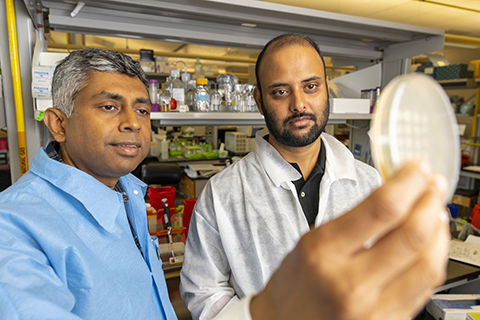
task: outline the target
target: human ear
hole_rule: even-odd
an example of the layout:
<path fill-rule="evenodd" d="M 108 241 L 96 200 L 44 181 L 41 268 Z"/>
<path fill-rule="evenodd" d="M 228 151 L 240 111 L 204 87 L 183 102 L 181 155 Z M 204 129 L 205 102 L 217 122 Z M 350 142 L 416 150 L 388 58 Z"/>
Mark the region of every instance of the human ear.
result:
<path fill-rule="evenodd" d="M 66 141 L 66 137 L 65 130 L 68 123 L 68 119 L 65 114 L 61 111 L 57 109 L 53 108 L 48 108 L 45 112 L 43 120 L 45 124 L 54 138 L 57 142 L 61 143 Z"/>
<path fill-rule="evenodd" d="M 255 87 L 253 93 L 255 101 L 256 101 L 257 107 L 260 113 L 263 115 L 262 102 L 261 92 L 260 91 L 258 87 Z"/>

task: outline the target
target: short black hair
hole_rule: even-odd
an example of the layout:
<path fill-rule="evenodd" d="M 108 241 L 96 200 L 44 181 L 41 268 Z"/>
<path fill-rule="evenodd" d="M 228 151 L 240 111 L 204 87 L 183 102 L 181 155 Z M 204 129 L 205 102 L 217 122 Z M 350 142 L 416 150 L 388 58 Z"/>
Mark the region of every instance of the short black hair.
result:
<path fill-rule="evenodd" d="M 255 71 L 257 86 L 262 97 L 262 93 L 261 86 L 259 76 L 260 65 L 267 50 L 271 50 L 274 51 L 282 48 L 288 45 L 296 44 L 305 45 L 309 45 L 316 50 L 320 57 L 322 61 L 324 68 L 324 75 L 326 81 L 326 69 L 324 60 L 322 55 L 318 46 L 312 38 L 308 36 L 302 34 L 294 33 L 285 33 L 274 38 L 267 43 L 259 55 L 257 59 L 255 67 Z"/>

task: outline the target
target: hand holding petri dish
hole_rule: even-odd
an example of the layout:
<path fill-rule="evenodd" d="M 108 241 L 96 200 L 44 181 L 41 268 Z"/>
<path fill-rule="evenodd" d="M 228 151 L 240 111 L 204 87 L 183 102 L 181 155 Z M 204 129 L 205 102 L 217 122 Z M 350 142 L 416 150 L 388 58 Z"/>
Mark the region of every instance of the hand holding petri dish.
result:
<path fill-rule="evenodd" d="M 443 175 L 449 182 L 449 191 L 446 201 L 450 200 L 454 194 L 459 177 L 461 155 L 460 150 L 460 137 L 455 116 L 448 97 L 442 87 L 432 78 L 419 72 L 395 77 L 385 88 L 375 109 L 369 134 L 371 141 L 374 164 L 377 169 L 386 180 L 390 177 L 406 162 L 413 159 L 422 158 L 426 159 L 431 163 L 434 172 Z"/>

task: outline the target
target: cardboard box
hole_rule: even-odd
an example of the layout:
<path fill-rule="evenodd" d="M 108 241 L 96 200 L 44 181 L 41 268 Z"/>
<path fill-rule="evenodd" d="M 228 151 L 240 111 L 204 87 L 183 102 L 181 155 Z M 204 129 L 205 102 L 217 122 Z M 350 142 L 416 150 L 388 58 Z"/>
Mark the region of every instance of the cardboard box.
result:
<path fill-rule="evenodd" d="M 427 311 L 437 320 L 463 320 L 467 319 L 467 314 L 469 313 L 480 312 L 480 294 L 443 294 L 439 295 L 433 295 L 426 307 Z"/>
<path fill-rule="evenodd" d="M 198 197 L 208 181 L 208 179 L 206 178 L 190 179 L 186 174 L 182 174 L 182 176 L 180 182 L 180 190 L 184 192 L 186 195 L 188 199 L 194 199 L 198 198 Z"/>
<path fill-rule="evenodd" d="M 480 320 L 480 313 L 476 312 L 471 312 L 473 313 L 467 313 L 467 320 Z"/>
<path fill-rule="evenodd" d="M 469 197 L 457 194 L 455 194 L 452 199 L 452 203 L 455 204 L 467 207 L 472 207 L 474 203 L 475 197 Z"/>

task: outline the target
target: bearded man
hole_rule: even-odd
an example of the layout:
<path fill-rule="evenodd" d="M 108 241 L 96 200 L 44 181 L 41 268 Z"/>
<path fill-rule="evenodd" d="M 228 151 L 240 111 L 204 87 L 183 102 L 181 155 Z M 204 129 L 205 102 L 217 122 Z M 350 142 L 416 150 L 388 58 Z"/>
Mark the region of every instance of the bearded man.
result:
<path fill-rule="evenodd" d="M 329 116 L 328 85 L 324 62 L 317 45 L 308 37 L 297 34 L 284 34 L 270 41 L 260 54 L 256 63 L 257 87 L 254 94 L 260 112 L 264 115 L 268 130 L 256 134 L 255 150 L 246 156 L 242 160 L 213 177 L 206 186 L 199 198 L 192 218 L 181 277 L 181 290 L 184 301 L 195 319 L 210 319 L 221 311 L 249 294 L 261 291 L 287 254 L 293 249 L 304 234 L 352 209 L 383 182 L 375 168 L 356 160 L 347 148 L 333 137 L 323 132 Z"/>

